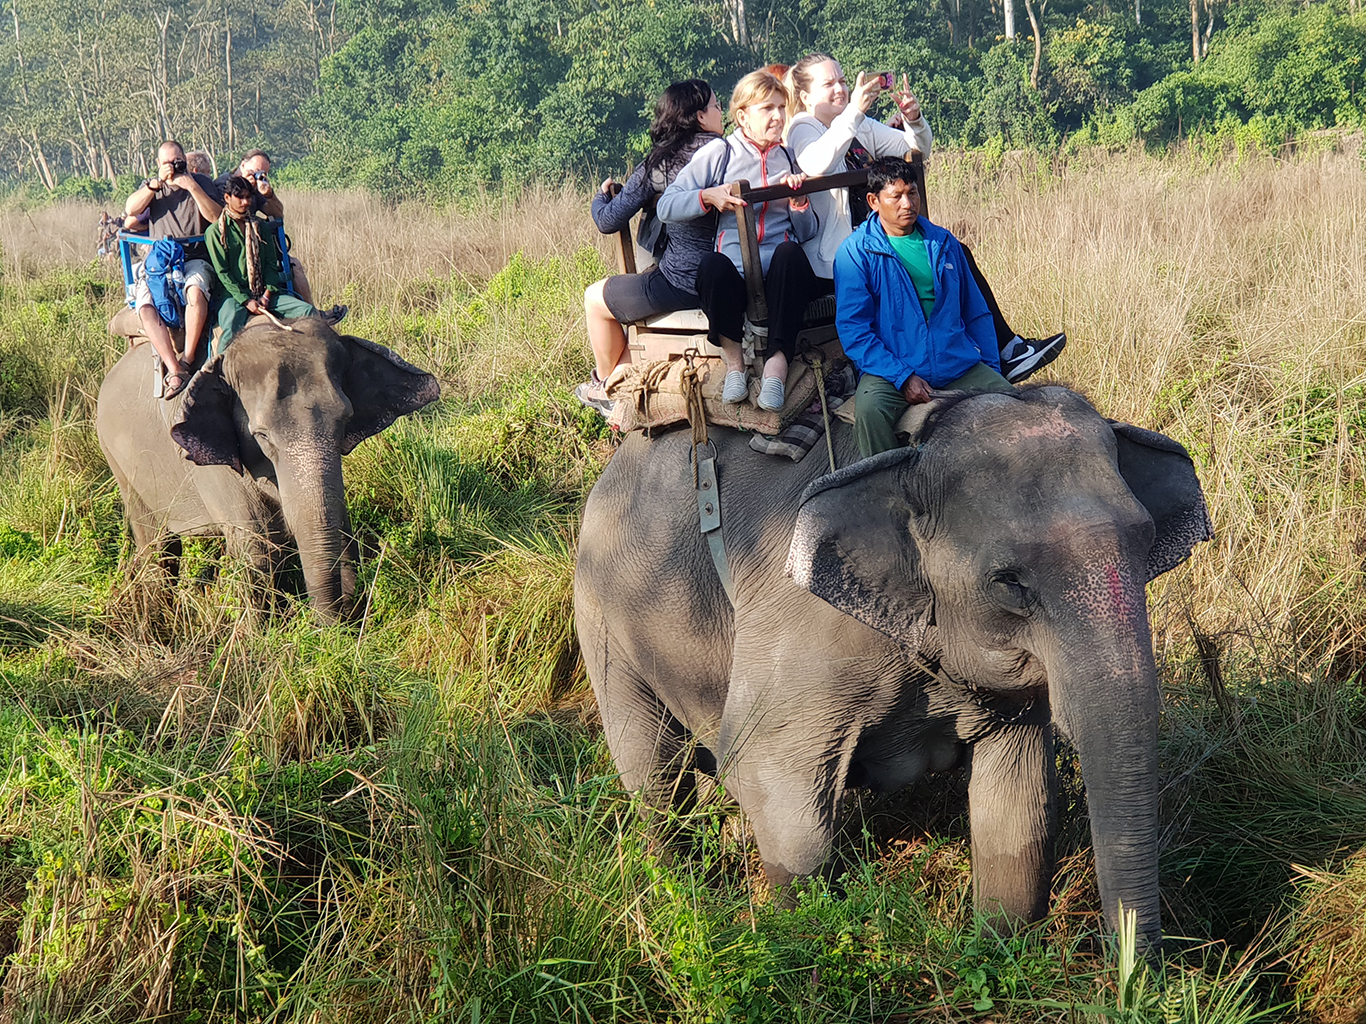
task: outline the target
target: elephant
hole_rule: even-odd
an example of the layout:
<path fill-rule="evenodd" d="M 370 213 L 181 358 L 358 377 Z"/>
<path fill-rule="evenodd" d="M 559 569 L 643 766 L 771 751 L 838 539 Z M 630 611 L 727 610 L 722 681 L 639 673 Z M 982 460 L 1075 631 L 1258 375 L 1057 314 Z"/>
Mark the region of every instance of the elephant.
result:
<path fill-rule="evenodd" d="M 315 614 L 326 623 L 348 616 L 354 609 L 357 552 L 345 500 L 341 457 L 400 417 L 437 400 L 440 390 L 437 380 L 376 343 L 335 332 L 318 317 L 296 320 L 288 331 L 263 319 L 243 329 L 230 346 L 201 365 L 183 395 L 169 401 L 153 398 L 148 349 L 143 345 L 126 352 L 104 379 L 97 399 L 96 426 L 99 441 L 117 483 L 140 557 L 167 545 L 177 552 L 181 536 L 224 535 L 227 554 L 246 559 L 262 580 L 272 580 L 283 549 L 291 539 L 297 546 L 306 587 Z"/>
<path fill-rule="evenodd" d="M 750 821 L 767 877 L 776 888 L 828 868 L 843 802 L 853 788 L 891 792 L 931 772 L 966 764 L 975 908 L 1003 933 L 1048 913 L 1056 824 L 1054 724 L 1075 744 L 1085 782 L 1102 903 L 1111 927 L 1121 900 L 1150 951 L 1159 946 L 1157 739 L 1160 699 L 1146 608 L 1145 583 L 1184 561 L 1213 530 L 1192 461 L 1182 446 L 1162 435 L 1104 419 L 1085 398 L 1059 385 L 1020 388 L 1016 394 L 952 393 L 910 410 L 910 445 L 859 461 L 851 427 L 835 421 L 831 439 L 842 469 L 828 473 L 823 451 L 796 464 L 752 452 L 739 431 L 713 426 L 700 454 L 715 453 L 724 559 L 716 558 L 703 535 L 688 432 L 627 436 L 592 490 L 583 511 L 574 586 L 577 635 L 622 785 L 643 794 L 647 811 L 690 799 L 698 770 L 716 774 Z"/>

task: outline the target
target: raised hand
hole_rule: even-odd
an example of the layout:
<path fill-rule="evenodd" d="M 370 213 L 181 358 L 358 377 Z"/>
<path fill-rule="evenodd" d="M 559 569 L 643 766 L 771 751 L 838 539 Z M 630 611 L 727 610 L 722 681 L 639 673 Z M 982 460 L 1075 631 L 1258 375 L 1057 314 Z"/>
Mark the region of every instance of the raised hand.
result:
<path fill-rule="evenodd" d="M 907 123 L 918 121 L 923 115 L 917 98 L 911 92 L 909 88 L 908 75 L 902 74 L 902 88 L 892 93 L 892 97 Z"/>
<path fill-rule="evenodd" d="M 881 76 L 860 71 L 857 77 L 855 86 L 851 95 L 851 102 L 855 104 L 862 113 L 867 114 L 882 91 Z"/>

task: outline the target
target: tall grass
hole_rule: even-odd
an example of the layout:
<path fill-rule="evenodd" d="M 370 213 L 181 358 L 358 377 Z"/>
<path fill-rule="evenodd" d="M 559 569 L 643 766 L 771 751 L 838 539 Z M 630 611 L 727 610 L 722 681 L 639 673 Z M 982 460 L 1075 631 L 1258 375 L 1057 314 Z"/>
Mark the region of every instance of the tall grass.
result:
<path fill-rule="evenodd" d="M 321 629 L 289 594 L 265 617 L 252 614 L 245 582 L 212 541 L 188 544 L 180 583 L 160 590 L 131 566 L 117 498 L 92 432 L 93 394 L 121 348 L 103 329 L 121 294 L 116 268 L 86 260 L 94 211 L 78 206 L 0 214 L 0 748 L 9 754 L 0 805 L 0 1020 L 511 1021 L 1161 1020 L 1356 1019 L 1366 976 L 1366 736 L 1362 425 L 1366 425 L 1366 187 L 1352 149 L 1289 159 L 1159 160 L 1126 154 L 1055 164 L 936 155 L 929 174 L 931 213 L 971 243 L 1018 332 L 1070 334 L 1055 374 L 1083 387 L 1107 414 L 1168 432 L 1194 453 L 1218 537 L 1149 590 L 1163 688 L 1163 901 L 1171 943 L 1164 981 L 1121 967 L 1102 939 L 1078 775 L 1068 754 L 1056 915 L 1032 933 L 1001 941 L 973 923 L 961 778 L 933 781 L 894 799 L 862 801 L 840 892 L 813 884 L 792 912 L 768 905 L 744 824 L 712 801 L 692 813 L 686 854 L 666 846 L 617 786 L 573 640 L 570 602 L 577 511 L 612 447 L 605 429 L 568 391 L 588 369 L 579 292 L 609 264 L 579 195 L 543 192 L 458 212 L 387 206 L 360 194 L 286 196 L 291 236 L 321 300 L 350 303 L 349 329 L 387 344 L 443 379 L 444 401 L 363 445 L 345 460 L 350 509 L 365 549 L 362 624 Z"/>

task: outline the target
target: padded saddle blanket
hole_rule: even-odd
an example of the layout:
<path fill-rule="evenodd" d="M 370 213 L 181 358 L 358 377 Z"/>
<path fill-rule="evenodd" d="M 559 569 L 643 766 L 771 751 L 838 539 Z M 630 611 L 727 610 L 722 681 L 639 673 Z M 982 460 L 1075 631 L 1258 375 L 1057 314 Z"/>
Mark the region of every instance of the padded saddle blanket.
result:
<path fill-rule="evenodd" d="M 605 385 L 608 396 L 615 404 L 608 422 L 623 431 L 656 429 L 688 421 L 688 411 L 683 382 L 688 363 L 685 357 L 665 361 L 619 366 L 608 378 Z M 817 392 L 816 374 L 806 360 L 799 355 L 790 365 L 786 382 L 786 398 L 783 408 L 777 412 L 762 410 L 757 405 L 760 380 L 751 378 L 749 399 L 735 404 L 724 403 L 721 398 L 725 374 L 725 361 L 716 357 L 697 356 L 693 358 L 707 422 L 768 435 L 778 434 L 812 404 Z M 838 343 L 834 342 L 820 350 L 828 368 L 843 357 Z"/>

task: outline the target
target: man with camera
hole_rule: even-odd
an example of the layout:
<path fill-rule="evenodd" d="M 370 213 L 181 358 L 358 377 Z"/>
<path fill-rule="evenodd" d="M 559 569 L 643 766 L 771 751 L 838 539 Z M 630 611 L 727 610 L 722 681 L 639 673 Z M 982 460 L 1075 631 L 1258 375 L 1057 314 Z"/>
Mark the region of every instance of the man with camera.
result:
<path fill-rule="evenodd" d="M 170 139 L 162 143 L 157 152 L 157 175 L 148 179 L 126 200 L 125 215 L 134 218 L 147 217 L 149 239 L 179 239 L 202 235 L 205 226 L 214 222 L 223 212 L 219 190 L 211 178 L 188 171 L 183 146 Z M 167 326 L 155 303 L 145 263 L 134 269 L 135 309 L 145 332 L 168 371 L 165 398 L 175 397 L 188 383 L 190 373 L 207 320 L 214 277 L 203 243 L 185 246 L 183 267 L 185 343 L 184 359 L 178 357 Z"/>
<path fill-rule="evenodd" d="M 254 184 L 256 191 L 250 210 L 251 215 L 262 214 L 269 218 L 284 218 L 284 206 L 269 179 L 272 164 L 269 156 L 264 150 L 257 148 L 246 151 L 235 171 L 231 171 L 218 179 L 216 183 L 222 192 L 226 187 L 230 178 L 234 176 L 241 177 Z M 313 293 L 305 269 L 298 259 L 289 255 L 293 291 L 308 304 L 314 304 Z M 345 315 L 345 307 L 334 306 L 328 313 Z"/>

